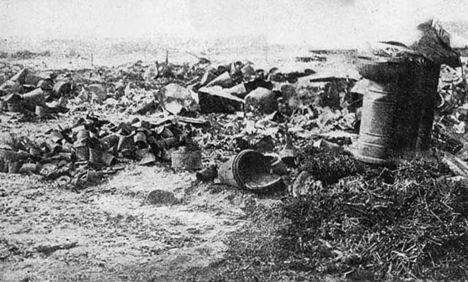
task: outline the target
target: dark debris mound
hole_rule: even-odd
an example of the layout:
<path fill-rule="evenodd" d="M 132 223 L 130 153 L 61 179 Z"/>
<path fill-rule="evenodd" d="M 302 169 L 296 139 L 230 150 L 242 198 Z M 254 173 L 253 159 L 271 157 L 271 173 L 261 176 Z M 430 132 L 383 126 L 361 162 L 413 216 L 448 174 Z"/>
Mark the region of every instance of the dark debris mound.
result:
<path fill-rule="evenodd" d="M 305 268 L 327 273 L 353 273 L 359 270 L 367 270 L 376 279 L 392 276 L 403 277 L 430 277 L 440 279 L 453 279 L 467 276 L 466 267 L 468 260 L 468 190 L 463 182 L 438 181 L 435 177 L 437 164 L 426 162 L 403 166 L 394 172 L 394 182 L 391 186 L 378 178 L 367 181 L 354 181 L 350 185 L 338 184 L 320 189 L 314 188 L 309 195 L 294 199 L 288 199 L 285 205 L 283 216 L 292 221 L 281 232 L 281 241 L 282 249 L 286 250 Z"/>

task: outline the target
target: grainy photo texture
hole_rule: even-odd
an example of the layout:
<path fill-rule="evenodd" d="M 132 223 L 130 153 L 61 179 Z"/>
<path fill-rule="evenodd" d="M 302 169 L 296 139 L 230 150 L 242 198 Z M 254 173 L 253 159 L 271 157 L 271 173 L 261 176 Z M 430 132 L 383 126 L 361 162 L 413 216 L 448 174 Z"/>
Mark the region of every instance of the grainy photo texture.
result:
<path fill-rule="evenodd" d="M 24 282 L 247 281 L 466 281 L 468 277 L 468 87 L 466 78 L 468 55 L 468 1 L 462 0 L 138 0 L 0 0 L 0 281 Z"/>

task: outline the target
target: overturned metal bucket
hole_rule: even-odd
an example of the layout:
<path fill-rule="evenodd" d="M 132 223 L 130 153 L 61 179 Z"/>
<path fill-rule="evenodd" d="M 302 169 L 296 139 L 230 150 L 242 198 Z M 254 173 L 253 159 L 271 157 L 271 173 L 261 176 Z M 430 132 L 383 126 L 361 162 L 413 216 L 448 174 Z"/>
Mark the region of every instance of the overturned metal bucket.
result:
<path fill-rule="evenodd" d="M 231 157 L 228 161 L 221 165 L 218 172 L 218 176 L 221 182 L 228 185 L 249 190 L 255 192 L 259 192 L 278 187 L 282 182 L 281 177 L 270 172 L 271 166 L 269 159 L 259 152 L 252 150 L 244 150 L 235 156 Z"/>

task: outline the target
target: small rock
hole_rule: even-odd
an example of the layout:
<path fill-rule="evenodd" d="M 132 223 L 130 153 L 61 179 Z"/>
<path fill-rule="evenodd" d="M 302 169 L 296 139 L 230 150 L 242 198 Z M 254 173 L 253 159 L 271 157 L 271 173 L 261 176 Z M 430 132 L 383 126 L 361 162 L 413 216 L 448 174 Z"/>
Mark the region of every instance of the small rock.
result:
<path fill-rule="evenodd" d="M 147 201 L 149 204 L 156 205 L 172 205 L 178 203 L 179 201 L 172 192 L 157 189 L 150 192 L 147 197 Z"/>

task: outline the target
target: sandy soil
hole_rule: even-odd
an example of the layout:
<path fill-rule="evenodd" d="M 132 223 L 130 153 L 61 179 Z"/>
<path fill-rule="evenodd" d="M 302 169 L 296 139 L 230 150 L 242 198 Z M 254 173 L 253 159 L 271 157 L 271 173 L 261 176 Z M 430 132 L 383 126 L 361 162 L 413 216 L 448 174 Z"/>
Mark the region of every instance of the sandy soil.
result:
<path fill-rule="evenodd" d="M 94 277 L 95 281 L 133 281 L 153 279 L 160 280 L 178 280 L 190 274 L 191 269 L 207 266 L 222 259 L 225 248 L 222 238 L 244 224 L 242 208 L 244 199 L 249 196 L 227 187 L 195 183 L 193 173 L 175 173 L 162 166 L 147 167 L 129 166 L 102 184 L 88 188 L 78 193 L 56 187 L 53 183 L 42 182 L 35 176 L 1 174 L 0 205 L 2 224 L 0 228 L 0 277 L 2 281 L 66 281 L 72 278 L 83 280 Z M 146 197 L 154 188 L 175 193 L 174 201 L 155 203 Z"/>

